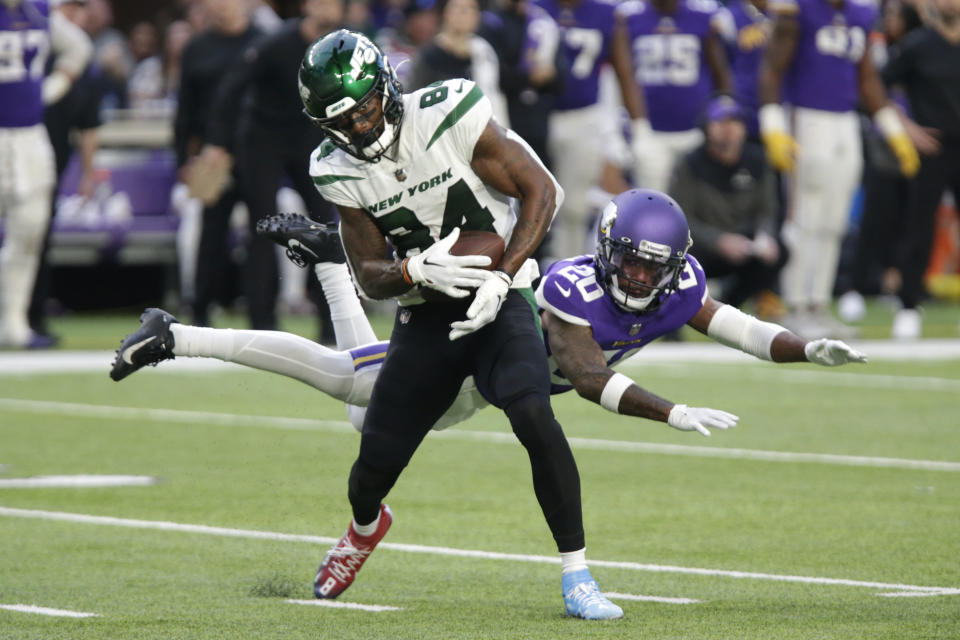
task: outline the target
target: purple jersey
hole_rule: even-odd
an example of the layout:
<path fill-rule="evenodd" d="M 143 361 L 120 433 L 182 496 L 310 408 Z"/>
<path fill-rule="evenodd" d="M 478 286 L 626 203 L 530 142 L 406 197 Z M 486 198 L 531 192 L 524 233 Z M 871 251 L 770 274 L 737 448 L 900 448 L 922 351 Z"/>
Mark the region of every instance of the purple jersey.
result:
<path fill-rule="evenodd" d="M 656 131 L 684 131 L 696 128 L 701 114 L 713 90 L 713 82 L 706 60 L 705 40 L 711 32 L 718 7 L 713 0 L 678 0 L 673 14 L 662 14 L 652 3 L 632 0 L 621 5 L 618 10 L 626 20 L 637 79 L 643 87 L 651 126 Z"/>
<path fill-rule="evenodd" d="M 13 10 L 0 2 L 0 128 L 35 126 L 43 122 L 43 107 L 41 89 L 45 71 L 45 64 L 50 42 L 48 28 L 49 9 L 46 1 L 25 0 Z"/>
<path fill-rule="evenodd" d="M 566 322 L 591 327 L 594 338 L 602 350 L 608 365 L 612 365 L 659 337 L 684 325 L 702 308 L 707 296 L 706 277 L 701 266 L 693 256 L 687 255 L 687 264 L 681 275 L 678 289 L 654 312 L 637 314 L 627 311 L 616 305 L 597 282 L 593 256 L 583 256 L 562 260 L 551 265 L 541 280 L 536 295 L 538 307 L 549 311 Z M 552 394 L 570 390 L 572 386 L 558 369 L 551 354 L 550 363 L 552 374 Z"/>
<path fill-rule="evenodd" d="M 772 28 L 772 24 L 768 16 L 755 7 L 750 0 L 734 0 L 724 9 L 730 20 L 730 33 L 725 35 L 727 42 L 727 50 L 731 63 L 735 93 L 739 102 L 746 110 L 746 122 L 750 133 L 757 134 L 759 130 L 757 116 L 759 107 L 758 90 L 758 73 L 764 50 L 769 39 Z"/>
<path fill-rule="evenodd" d="M 794 59 L 786 75 L 783 92 L 784 101 L 798 107 L 838 112 L 854 111 L 858 101 L 858 66 L 865 53 L 868 36 L 877 18 L 877 8 L 872 0 L 847 0 L 838 6 L 824 0 L 775 0 L 770 6 L 772 12 L 795 15 L 799 28 L 799 38 Z"/>
<path fill-rule="evenodd" d="M 558 0 L 535 0 L 536 4 L 545 9 L 560 27 L 563 50 L 568 65 L 563 94 L 557 99 L 555 110 L 567 110 L 581 108 L 596 104 L 598 100 L 600 67 L 610 58 L 610 47 L 615 21 L 614 17 L 615 5 L 613 0 L 581 0 L 573 7 L 561 7 Z"/>

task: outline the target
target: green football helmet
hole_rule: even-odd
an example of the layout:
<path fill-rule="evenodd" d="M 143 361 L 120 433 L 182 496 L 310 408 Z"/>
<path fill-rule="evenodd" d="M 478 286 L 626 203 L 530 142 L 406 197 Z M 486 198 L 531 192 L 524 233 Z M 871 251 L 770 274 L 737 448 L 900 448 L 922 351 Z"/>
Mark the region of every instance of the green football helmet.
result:
<path fill-rule="evenodd" d="M 398 137 L 403 115 L 402 88 L 386 56 L 371 40 L 359 33 L 341 29 L 327 35 L 310 45 L 301 64 L 298 77 L 300 94 L 306 115 L 323 129 L 332 143 L 354 157 L 367 161 L 378 161 L 388 150 Z M 369 108 L 371 101 L 380 98 L 383 116 L 371 129 L 361 134 L 353 131 L 351 115 Z"/>

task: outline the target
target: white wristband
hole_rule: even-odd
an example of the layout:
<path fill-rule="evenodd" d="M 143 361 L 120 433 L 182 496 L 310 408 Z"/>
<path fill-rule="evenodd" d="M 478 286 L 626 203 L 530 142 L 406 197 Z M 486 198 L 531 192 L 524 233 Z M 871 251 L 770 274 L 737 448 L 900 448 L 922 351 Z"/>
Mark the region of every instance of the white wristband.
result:
<path fill-rule="evenodd" d="M 714 314 L 708 326 L 707 331 L 708 336 L 726 345 L 768 361 L 772 360 L 771 347 L 775 337 L 787 329 L 777 324 L 761 321 L 729 305 L 723 304 Z"/>
<path fill-rule="evenodd" d="M 621 398 L 628 388 L 634 384 L 633 380 L 626 376 L 620 373 L 614 373 L 608 380 L 603 389 L 600 400 L 601 406 L 606 409 L 615 413 L 619 413 L 619 406 Z"/>
<path fill-rule="evenodd" d="M 873 117 L 875 123 L 885 137 L 888 138 L 894 135 L 903 134 L 905 130 L 895 108 L 888 104 L 883 107 L 876 112 Z"/>
<path fill-rule="evenodd" d="M 761 132 L 781 131 L 785 132 L 788 131 L 786 115 L 781 105 L 776 103 L 769 103 L 762 106 L 759 111 L 758 115 Z"/>

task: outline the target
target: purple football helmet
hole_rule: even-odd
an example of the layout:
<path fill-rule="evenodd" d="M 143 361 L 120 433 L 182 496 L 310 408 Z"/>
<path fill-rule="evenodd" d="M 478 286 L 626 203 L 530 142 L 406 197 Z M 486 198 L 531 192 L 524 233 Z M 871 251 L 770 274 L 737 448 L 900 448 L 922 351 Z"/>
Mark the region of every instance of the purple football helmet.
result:
<path fill-rule="evenodd" d="M 659 191 L 643 189 L 632 189 L 615 197 L 602 212 L 597 234 L 598 241 L 595 262 L 598 278 L 618 306 L 630 312 L 642 313 L 656 310 L 678 286 L 680 276 L 686 264 L 686 254 L 692 242 L 686 217 L 679 205 L 667 195 Z"/>

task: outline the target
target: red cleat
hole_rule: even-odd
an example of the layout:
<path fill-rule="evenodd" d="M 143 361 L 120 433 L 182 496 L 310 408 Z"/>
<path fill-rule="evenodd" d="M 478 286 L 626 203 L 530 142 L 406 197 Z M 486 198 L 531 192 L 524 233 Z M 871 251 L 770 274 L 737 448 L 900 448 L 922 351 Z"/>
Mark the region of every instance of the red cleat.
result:
<path fill-rule="evenodd" d="M 336 598 L 351 585 L 363 564 L 387 532 L 393 521 L 392 510 L 386 505 L 381 503 L 379 524 L 376 530 L 371 536 L 361 536 L 354 531 L 352 524 L 338 542 L 328 552 L 320 566 L 314 582 L 314 593 L 316 598 L 327 599 Z"/>

